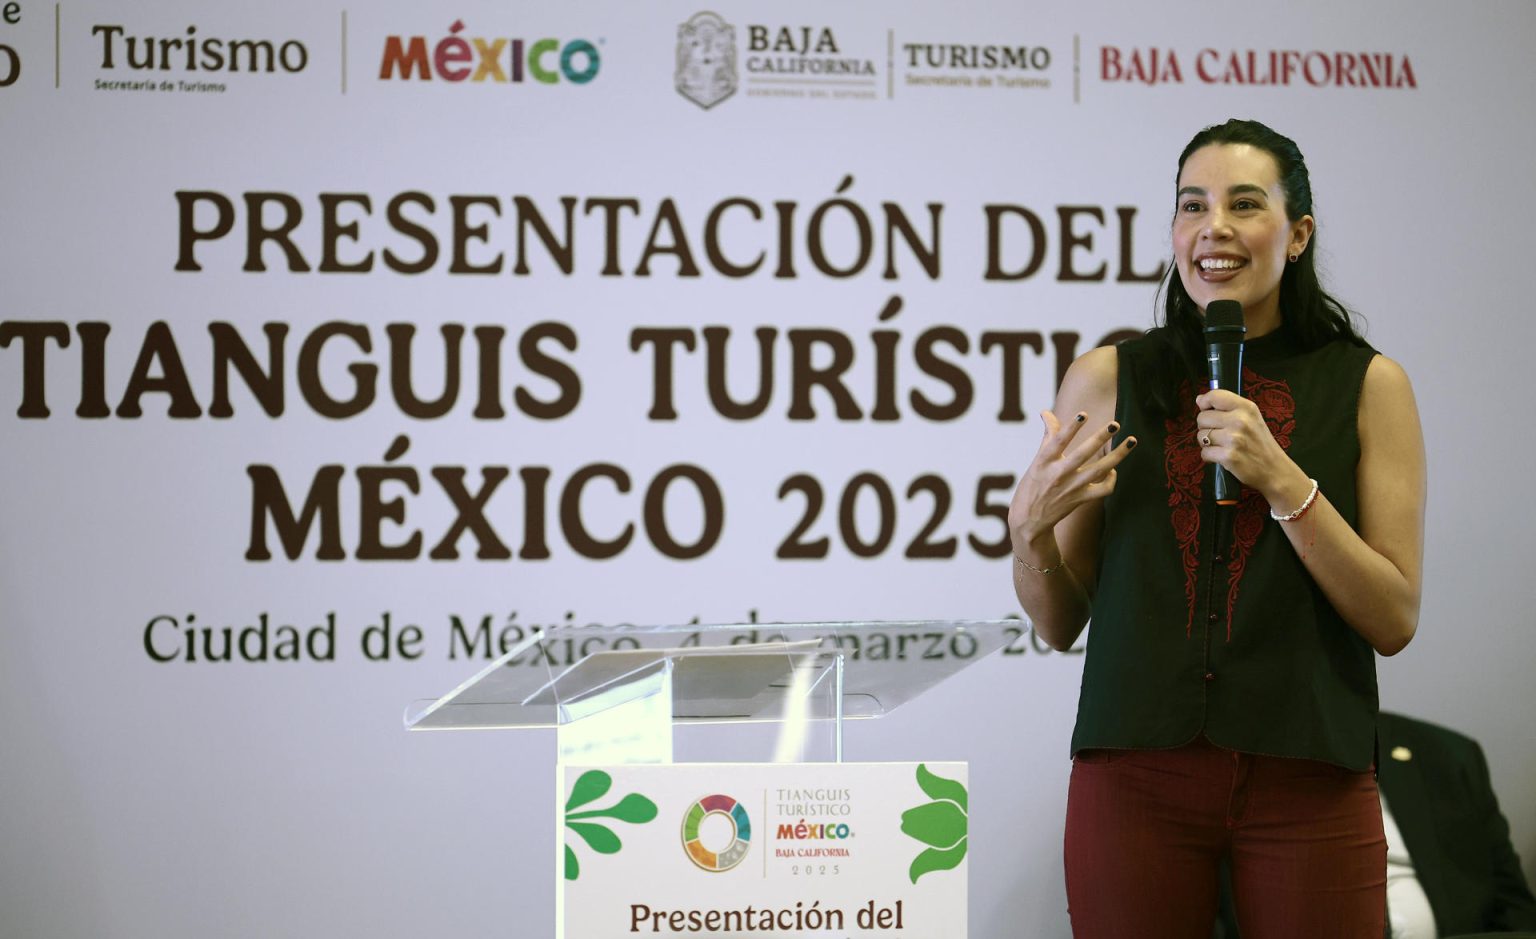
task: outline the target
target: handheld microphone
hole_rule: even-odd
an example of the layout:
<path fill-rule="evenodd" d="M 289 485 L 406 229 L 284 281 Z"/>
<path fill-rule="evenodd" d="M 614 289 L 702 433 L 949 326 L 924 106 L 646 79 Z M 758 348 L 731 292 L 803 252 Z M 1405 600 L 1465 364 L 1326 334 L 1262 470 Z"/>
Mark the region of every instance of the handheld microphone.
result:
<path fill-rule="evenodd" d="M 1241 381 L 1243 341 L 1246 330 L 1242 305 L 1236 300 L 1213 300 L 1206 307 L 1204 325 L 1210 390 L 1225 389 L 1242 395 Z M 1215 497 L 1218 505 L 1233 505 L 1239 501 L 1240 483 L 1218 463 L 1214 468 Z"/>

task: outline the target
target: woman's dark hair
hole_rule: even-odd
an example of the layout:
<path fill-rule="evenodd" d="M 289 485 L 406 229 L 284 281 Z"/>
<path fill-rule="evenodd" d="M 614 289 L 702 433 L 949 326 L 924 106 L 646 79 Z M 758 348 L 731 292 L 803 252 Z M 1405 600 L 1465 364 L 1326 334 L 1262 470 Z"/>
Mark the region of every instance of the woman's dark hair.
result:
<path fill-rule="evenodd" d="M 1147 376 L 1146 388 L 1163 417 L 1171 417 L 1183 407 L 1177 396 L 1183 380 L 1197 386 L 1203 377 L 1205 364 L 1201 343 L 1202 320 L 1197 306 L 1187 293 L 1174 262 L 1159 292 L 1163 297 L 1163 321 L 1147 333 L 1154 352 L 1149 363 L 1155 373 Z M 1338 338 L 1363 346 L 1366 342 L 1354 327 L 1354 314 L 1322 289 L 1315 266 L 1317 227 L 1296 262 L 1285 264 L 1279 288 L 1279 306 L 1282 313 L 1281 331 L 1302 350 L 1316 349 Z M 1294 141 L 1257 121 L 1233 119 L 1205 128 L 1193 137 L 1179 157 L 1175 186 L 1190 155 L 1208 145 L 1250 145 L 1267 153 L 1274 159 L 1285 200 L 1286 216 L 1293 221 L 1314 213 L 1309 173 L 1302 155 Z"/>

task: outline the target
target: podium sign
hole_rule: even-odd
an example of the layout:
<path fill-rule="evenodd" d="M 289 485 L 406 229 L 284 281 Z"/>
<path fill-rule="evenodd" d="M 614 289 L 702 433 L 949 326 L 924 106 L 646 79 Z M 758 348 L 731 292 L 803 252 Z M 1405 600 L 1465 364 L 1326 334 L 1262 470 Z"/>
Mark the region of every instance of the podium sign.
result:
<path fill-rule="evenodd" d="M 558 936 L 568 939 L 604 939 L 639 935 L 786 936 L 901 937 L 908 939 L 951 939 L 966 936 L 968 819 L 967 763 L 845 763 L 699 764 L 559 766 Z"/>

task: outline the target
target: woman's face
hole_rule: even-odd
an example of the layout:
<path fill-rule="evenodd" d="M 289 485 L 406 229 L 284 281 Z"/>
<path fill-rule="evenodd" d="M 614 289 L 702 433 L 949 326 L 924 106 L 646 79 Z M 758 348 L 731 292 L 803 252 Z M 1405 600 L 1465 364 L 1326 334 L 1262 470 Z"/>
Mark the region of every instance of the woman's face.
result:
<path fill-rule="evenodd" d="M 1185 290 L 1203 312 L 1211 300 L 1228 299 L 1242 303 L 1251 338 L 1276 328 L 1281 320 L 1278 305 L 1279 284 L 1289 254 L 1301 254 L 1313 230 L 1313 218 L 1288 219 L 1275 161 L 1266 151 L 1248 145 L 1212 144 L 1190 154 L 1179 175 L 1177 204 L 1172 233 L 1175 261 Z"/>

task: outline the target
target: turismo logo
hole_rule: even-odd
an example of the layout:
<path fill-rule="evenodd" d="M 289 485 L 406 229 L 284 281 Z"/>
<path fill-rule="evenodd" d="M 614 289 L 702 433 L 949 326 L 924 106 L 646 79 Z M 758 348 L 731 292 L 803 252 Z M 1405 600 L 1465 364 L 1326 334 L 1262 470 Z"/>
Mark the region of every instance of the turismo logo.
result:
<path fill-rule="evenodd" d="M 1051 87 L 1052 52 L 1048 47 L 1023 44 L 1012 45 L 923 42 L 902 42 L 898 65 L 903 69 L 903 84 L 910 86 L 1020 90 L 1043 90 Z"/>
<path fill-rule="evenodd" d="M 193 23 L 170 31 L 146 30 L 133 25 L 95 23 L 91 28 L 98 73 L 95 83 L 96 90 L 198 93 L 225 93 L 236 81 L 277 76 L 292 76 L 304 72 L 311 60 L 307 44 L 296 38 L 228 36 Z"/>
<path fill-rule="evenodd" d="M 429 81 L 485 83 L 522 85 L 531 83 L 585 85 L 598 77 L 603 62 L 598 48 L 603 40 L 515 37 L 466 35 L 462 18 L 449 25 L 446 37 L 388 35 L 384 41 L 378 76 L 381 81 Z"/>
<path fill-rule="evenodd" d="M 1192 52 L 1169 48 L 1104 46 L 1100 48 L 1099 76 L 1104 83 L 1137 83 L 1147 85 L 1196 83 L 1204 85 L 1341 87 L 1371 89 L 1418 89 L 1418 81 L 1409 55 L 1401 52 L 1227 49 L 1205 48 Z"/>
<path fill-rule="evenodd" d="M 676 53 L 675 87 L 679 94 L 707 110 L 735 93 L 738 86 L 735 29 L 714 12 L 699 12 L 679 26 Z"/>

